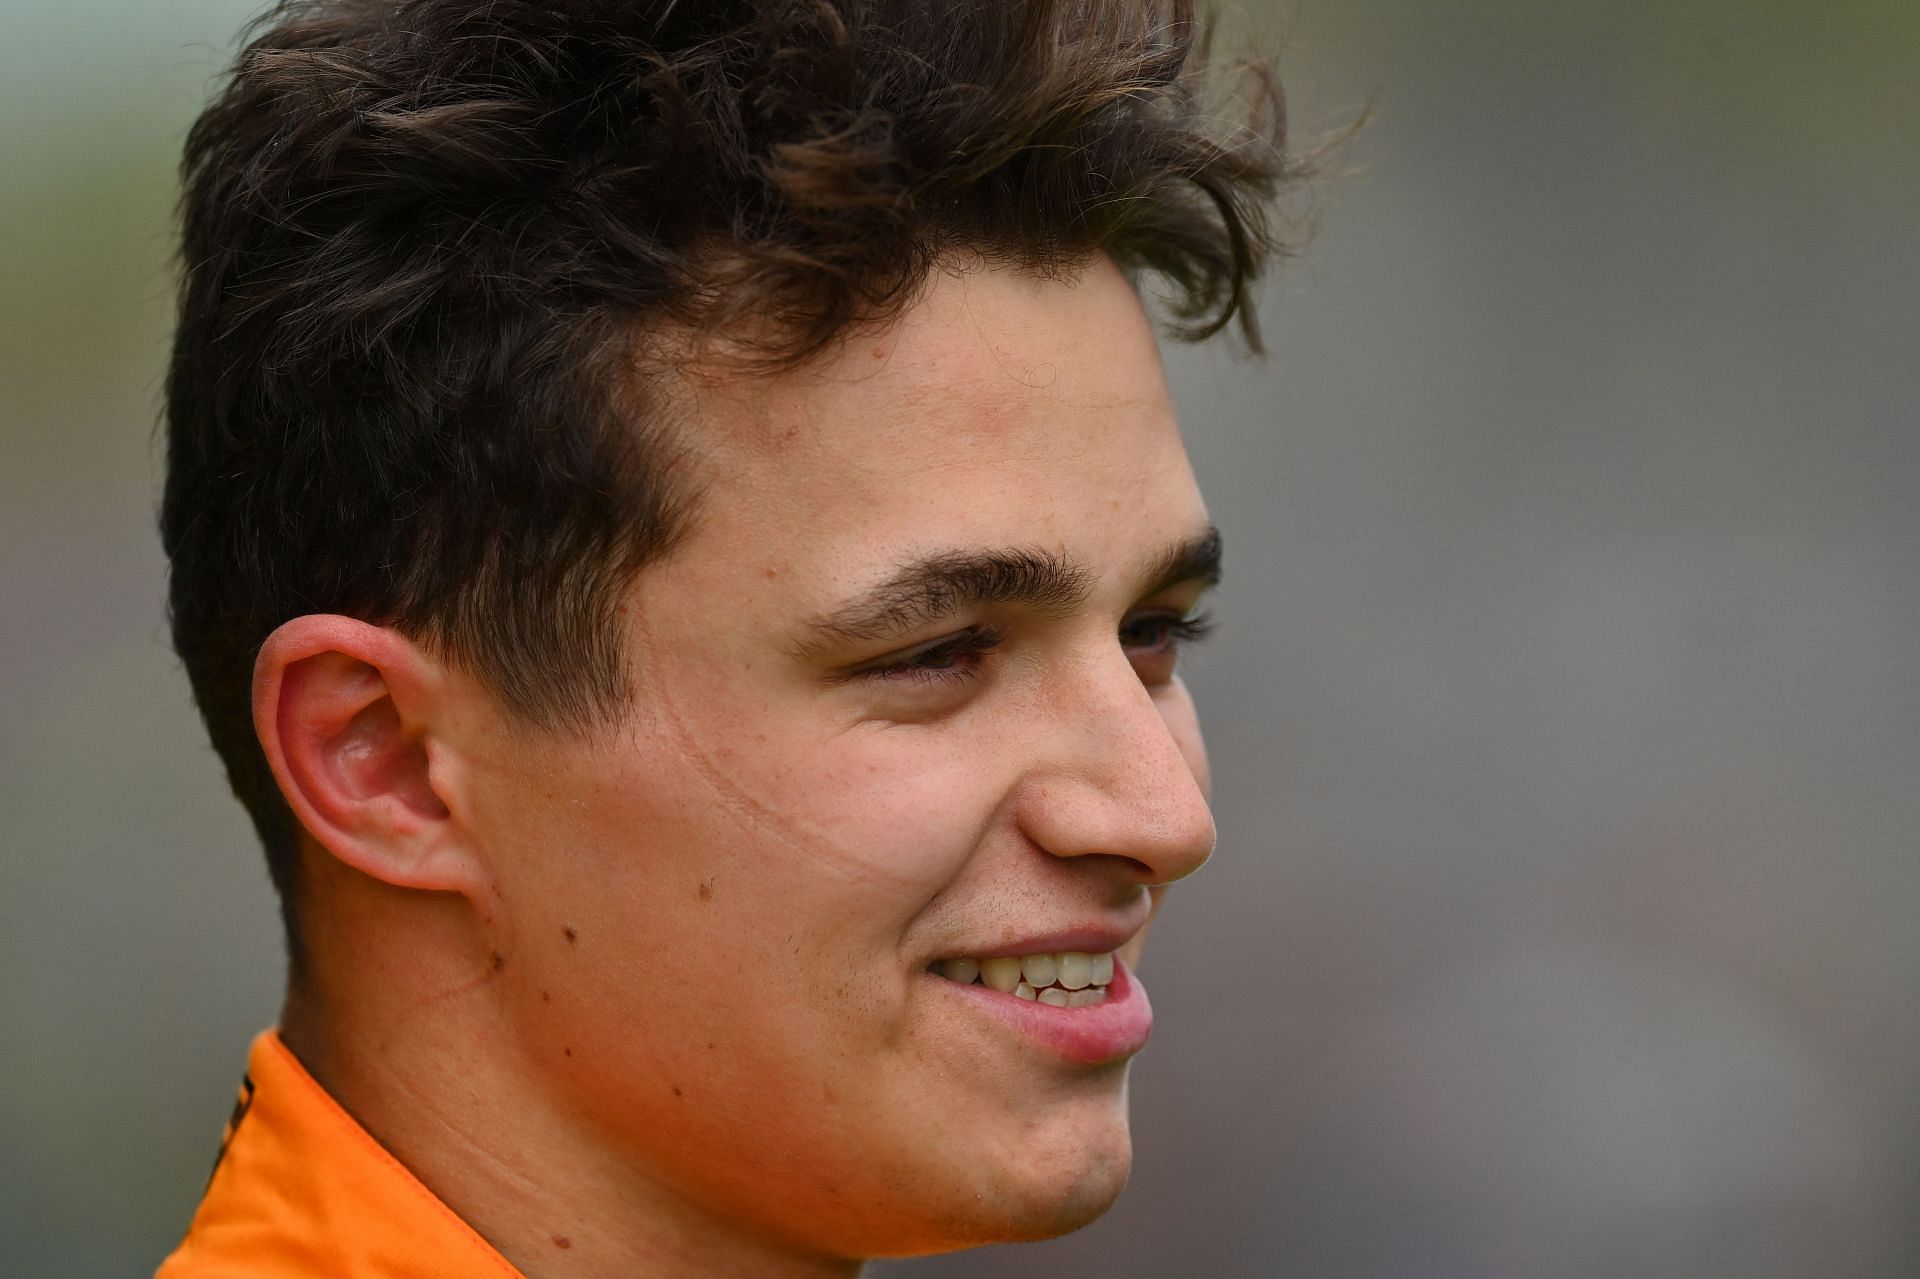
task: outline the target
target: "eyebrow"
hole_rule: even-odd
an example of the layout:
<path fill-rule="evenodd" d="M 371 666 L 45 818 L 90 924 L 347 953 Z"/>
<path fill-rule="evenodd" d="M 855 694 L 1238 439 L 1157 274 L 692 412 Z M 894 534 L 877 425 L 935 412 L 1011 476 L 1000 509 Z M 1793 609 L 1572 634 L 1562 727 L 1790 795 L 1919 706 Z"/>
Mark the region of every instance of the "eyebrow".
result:
<path fill-rule="evenodd" d="M 807 622 L 798 652 L 807 654 L 826 644 L 876 641 L 906 632 L 968 608 L 990 605 L 1021 605 L 1053 618 L 1070 615 L 1085 603 L 1095 585 L 1094 575 L 1062 554 L 1032 549 L 942 551 L 911 562 L 859 597 Z M 1194 581 L 1211 588 L 1221 576 L 1221 539 L 1217 528 L 1212 527 L 1169 545 L 1158 554 L 1142 576 L 1141 599 Z"/>
<path fill-rule="evenodd" d="M 1212 588 L 1220 583 L 1222 572 L 1222 539 L 1217 527 L 1210 526 L 1192 537 L 1172 543 L 1161 554 L 1145 576 L 1139 597 L 1146 598 L 1181 585 L 1197 582 L 1204 588 Z"/>

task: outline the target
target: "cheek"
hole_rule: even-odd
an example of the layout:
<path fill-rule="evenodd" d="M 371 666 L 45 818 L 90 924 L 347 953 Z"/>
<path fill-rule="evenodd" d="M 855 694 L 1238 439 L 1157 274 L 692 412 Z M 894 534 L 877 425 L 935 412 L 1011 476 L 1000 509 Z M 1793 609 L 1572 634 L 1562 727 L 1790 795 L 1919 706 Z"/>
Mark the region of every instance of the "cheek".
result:
<path fill-rule="evenodd" d="M 973 852 L 997 803 L 992 779 L 956 766 L 947 735 L 910 727 L 845 723 L 804 693 L 768 690 L 740 674 L 753 664 L 737 657 L 733 668 L 710 653 L 692 666 L 665 658 L 645 623 L 636 626 L 639 685 L 646 690 L 625 753 L 633 762 L 631 786 L 646 793 L 661 835 L 698 832 L 710 853 L 770 862 L 778 879 L 868 885 L 920 901 L 946 881 Z M 686 641 L 675 652 L 699 651 Z"/>
<path fill-rule="evenodd" d="M 696 966 L 720 932 L 737 955 L 779 947 L 782 959 L 824 958 L 818 971 L 864 969 L 882 980 L 898 974 L 891 960 L 912 920 L 972 864 L 1009 787 L 960 743 L 922 729 L 863 725 L 832 735 L 806 722 L 737 718 L 670 704 L 653 708 L 646 727 L 545 777 L 537 788 L 504 768 L 488 805 L 503 834 L 500 860 L 528 926 L 557 934 L 566 916 L 590 916 L 609 928 L 635 932 L 631 943 L 676 966 Z"/>
<path fill-rule="evenodd" d="M 868 926 L 900 926 L 965 869 L 985 837 L 1006 788 L 990 771 L 959 757 L 953 745 L 921 729 L 864 725 L 827 738 L 802 731 L 746 743 L 687 735 L 673 764 L 675 803 L 684 824 L 702 826 L 710 843 L 741 861 L 773 866 L 795 892 L 814 886 L 827 894 L 857 894 L 872 911 L 885 901 L 892 907 L 868 918 Z"/>

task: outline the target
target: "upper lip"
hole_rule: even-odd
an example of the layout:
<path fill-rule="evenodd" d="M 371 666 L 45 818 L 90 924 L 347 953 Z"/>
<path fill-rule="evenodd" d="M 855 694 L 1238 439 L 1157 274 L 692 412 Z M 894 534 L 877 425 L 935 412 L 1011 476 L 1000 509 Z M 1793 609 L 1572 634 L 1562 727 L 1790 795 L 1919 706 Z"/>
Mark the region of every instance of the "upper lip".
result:
<path fill-rule="evenodd" d="M 1117 950 L 1138 934 L 1145 925 L 1150 906 L 1143 897 L 1141 909 L 1124 921 L 1101 921 L 1073 923 L 1041 931 L 1028 932 L 1009 940 L 957 948 L 946 952 L 935 959 L 959 958 L 986 959 L 1072 951 L 1095 954 Z"/>

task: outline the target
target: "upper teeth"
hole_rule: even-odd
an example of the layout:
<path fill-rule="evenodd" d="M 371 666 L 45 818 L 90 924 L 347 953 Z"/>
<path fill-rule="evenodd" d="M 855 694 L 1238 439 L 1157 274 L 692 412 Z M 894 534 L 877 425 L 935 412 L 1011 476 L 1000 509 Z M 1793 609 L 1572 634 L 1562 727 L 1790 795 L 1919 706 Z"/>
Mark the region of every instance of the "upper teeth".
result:
<path fill-rule="evenodd" d="M 934 972 L 964 985 L 979 982 L 995 990 L 1058 1006 L 1079 1006 L 1102 1001 L 1114 972 L 1113 954 L 1067 951 L 1012 957 L 996 957 L 979 960 L 967 957 L 942 960 L 933 965 Z"/>

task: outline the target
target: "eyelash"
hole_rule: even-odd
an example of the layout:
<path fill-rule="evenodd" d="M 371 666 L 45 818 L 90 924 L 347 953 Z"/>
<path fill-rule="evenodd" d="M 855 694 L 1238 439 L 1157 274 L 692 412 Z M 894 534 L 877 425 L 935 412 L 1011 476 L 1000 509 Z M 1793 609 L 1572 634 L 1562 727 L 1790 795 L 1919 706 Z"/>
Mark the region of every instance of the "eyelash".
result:
<path fill-rule="evenodd" d="M 901 680 L 928 683 L 978 678 L 980 659 L 1004 642 L 1005 633 L 991 626 L 978 626 L 854 673 L 856 677 L 886 681 Z M 1144 646 L 1149 653 L 1179 649 L 1204 639 L 1215 627 L 1208 615 L 1147 614 L 1127 620 L 1121 633 L 1144 624 L 1163 628 L 1159 639 L 1152 646 Z"/>

